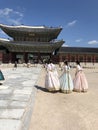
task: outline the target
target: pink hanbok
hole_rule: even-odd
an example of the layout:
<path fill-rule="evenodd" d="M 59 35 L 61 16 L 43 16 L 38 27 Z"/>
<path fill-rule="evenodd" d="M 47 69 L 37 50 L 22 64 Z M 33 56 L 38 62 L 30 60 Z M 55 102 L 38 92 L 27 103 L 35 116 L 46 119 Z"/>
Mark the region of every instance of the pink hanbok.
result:
<path fill-rule="evenodd" d="M 47 65 L 46 71 L 47 71 L 45 79 L 45 88 L 49 90 L 50 91 L 56 91 L 60 89 L 60 81 L 59 83 L 58 73 L 57 73 L 55 65 L 52 63 L 51 63 Z"/>
<path fill-rule="evenodd" d="M 74 81 L 74 91 L 79 92 L 87 92 L 88 88 L 88 83 L 85 75 L 81 66 L 79 65 L 77 65 L 76 70 Z"/>

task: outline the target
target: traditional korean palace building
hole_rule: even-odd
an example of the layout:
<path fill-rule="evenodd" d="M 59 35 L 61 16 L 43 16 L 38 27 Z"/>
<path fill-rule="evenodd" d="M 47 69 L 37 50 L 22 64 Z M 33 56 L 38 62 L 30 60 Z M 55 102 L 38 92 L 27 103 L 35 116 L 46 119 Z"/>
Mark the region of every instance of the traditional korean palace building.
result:
<path fill-rule="evenodd" d="M 84 63 L 89 62 L 93 63 L 98 62 L 98 48 L 94 48 L 82 47 L 61 47 L 58 53 L 60 61 L 63 61 L 65 59 L 69 61 L 69 62 L 73 62 L 78 60 L 82 62 L 86 62 Z"/>
<path fill-rule="evenodd" d="M 32 62 L 34 61 L 36 62 L 43 61 L 46 59 L 52 58 L 55 63 L 61 62 L 65 60 L 67 60 L 71 62 L 73 62 L 77 60 L 79 60 L 82 62 L 98 62 L 98 48 L 91 48 L 73 47 L 62 47 L 65 41 L 61 40 L 57 40 L 58 35 L 59 35 L 62 30 L 62 28 L 60 27 L 55 27 L 37 26 L 26 26 L 22 25 L 18 26 L 11 26 L 0 24 L 0 28 L 10 37 L 10 41 L 9 39 L 4 39 L 0 38 L 0 62 L 5 63 L 9 63 L 9 62 L 13 63 L 16 61 L 20 62 L 21 63 L 27 63 L 28 61 Z"/>

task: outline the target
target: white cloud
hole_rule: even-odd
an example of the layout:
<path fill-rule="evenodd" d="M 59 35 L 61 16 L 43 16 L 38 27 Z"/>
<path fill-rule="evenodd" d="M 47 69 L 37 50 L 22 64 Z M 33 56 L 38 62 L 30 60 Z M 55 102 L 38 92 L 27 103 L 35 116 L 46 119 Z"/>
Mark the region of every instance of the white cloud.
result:
<path fill-rule="evenodd" d="M 68 45 L 67 44 L 63 44 L 62 47 L 68 47 Z"/>
<path fill-rule="evenodd" d="M 75 42 L 81 42 L 82 40 L 83 39 L 79 39 L 75 40 Z"/>
<path fill-rule="evenodd" d="M 67 25 L 67 27 L 71 27 L 75 25 L 77 21 L 78 20 L 76 20 L 69 22 Z"/>
<path fill-rule="evenodd" d="M 88 44 L 98 44 L 98 41 L 96 40 L 91 40 L 93 41 L 89 41 Z"/>
<path fill-rule="evenodd" d="M 9 20 L 8 21 L 13 24 L 18 25 L 22 24 L 21 23 L 20 21 L 22 20 L 17 18 L 16 20 L 14 19 L 9 18 Z"/>
<path fill-rule="evenodd" d="M 0 22 L 2 23 L 13 24 L 17 25 L 21 24 L 21 21 L 23 17 L 23 13 L 16 11 L 10 8 L 3 8 L 5 9 L 0 9 Z"/>
<path fill-rule="evenodd" d="M 7 16 L 14 10 L 7 8 L 3 9 L 0 9 L 0 16 Z"/>

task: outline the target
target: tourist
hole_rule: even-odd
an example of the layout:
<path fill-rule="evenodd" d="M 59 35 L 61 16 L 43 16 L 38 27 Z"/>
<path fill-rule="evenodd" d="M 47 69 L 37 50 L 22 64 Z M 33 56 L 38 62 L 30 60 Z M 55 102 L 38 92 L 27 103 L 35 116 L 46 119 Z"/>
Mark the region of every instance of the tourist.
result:
<path fill-rule="evenodd" d="M 70 72 L 70 65 L 69 67 L 67 60 L 66 62 L 65 60 L 64 65 L 62 69 L 63 72 L 61 76 L 60 77 L 60 86 L 61 92 L 67 93 L 71 93 L 73 90 L 73 83 L 69 70 Z"/>
<path fill-rule="evenodd" d="M 88 88 L 88 84 L 87 80 L 83 71 L 83 68 L 81 66 L 79 61 L 76 61 L 76 66 L 77 64 L 76 69 L 74 81 L 74 91 L 79 92 L 87 92 Z"/>
<path fill-rule="evenodd" d="M 5 79 L 3 74 L 1 70 L 0 71 L 0 85 L 2 85 Z"/>
<path fill-rule="evenodd" d="M 14 69 L 13 67 L 14 71 L 17 67 L 17 61 L 15 61 L 14 65 Z"/>
<path fill-rule="evenodd" d="M 45 88 L 49 90 L 47 91 L 51 91 L 52 93 L 52 91 L 55 92 L 59 90 L 60 88 L 60 84 L 57 71 L 56 68 L 56 66 L 50 61 L 52 60 L 49 60 L 47 66 L 46 65 L 46 70 L 47 74 L 46 72 L 45 83 Z"/>

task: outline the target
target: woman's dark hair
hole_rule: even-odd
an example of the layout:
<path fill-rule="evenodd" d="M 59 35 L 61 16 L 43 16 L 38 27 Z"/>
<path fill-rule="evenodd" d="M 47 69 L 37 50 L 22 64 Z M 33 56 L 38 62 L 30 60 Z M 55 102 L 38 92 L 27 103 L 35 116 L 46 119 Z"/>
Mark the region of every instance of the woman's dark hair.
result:
<path fill-rule="evenodd" d="M 68 61 L 64 61 L 64 64 L 68 65 Z"/>
<path fill-rule="evenodd" d="M 53 62 L 52 61 L 50 58 L 48 61 L 48 64 Z"/>
<path fill-rule="evenodd" d="M 76 64 L 80 65 L 80 62 L 78 61 L 76 61 Z"/>

